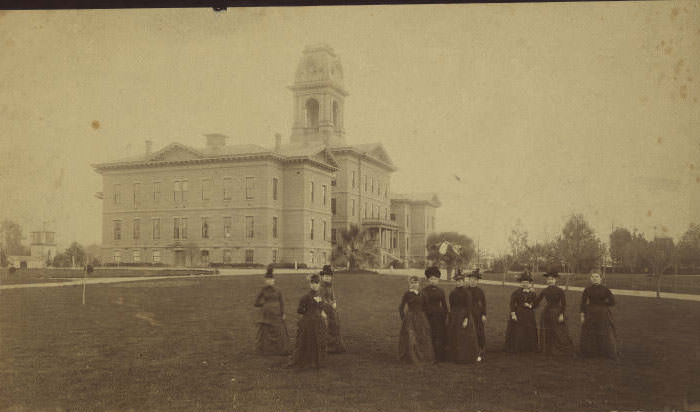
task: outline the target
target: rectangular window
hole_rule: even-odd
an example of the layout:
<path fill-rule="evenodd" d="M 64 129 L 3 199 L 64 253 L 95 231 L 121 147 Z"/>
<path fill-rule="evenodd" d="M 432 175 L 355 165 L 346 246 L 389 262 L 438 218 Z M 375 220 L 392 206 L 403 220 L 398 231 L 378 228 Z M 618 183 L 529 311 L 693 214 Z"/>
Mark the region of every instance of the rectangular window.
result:
<path fill-rule="evenodd" d="M 209 200 L 211 195 L 212 185 L 213 187 L 213 180 L 211 179 L 203 179 L 201 183 L 202 183 L 202 200 Z"/>
<path fill-rule="evenodd" d="M 311 219 L 310 234 L 310 239 L 313 240 L 314 238 L 314 219 Z"/>
<path fill-rule="evenodd" d="M 232 230 L 232 218 L 230 217 L 225 217 L 223 218 L 224 224 L 223 222 L 224 232 L 224 238 L 228 240 L 231 236 Z"/>
<path fill-rule="evenodd" d="M 246 177 L 245 180 L 245 193 L 246 199 L 253 199 L 254 197 L 255 185 L 255 177 Z"/>
<path fill-rule="evenodd" d="M 52 232 L 46 232 L 46 243 L 51 244 L 54 242 L 54 233 Z"/>
<path fill-rule="evenodd" d="M 380 191 L 381 185 L 381 183 L 379 182 L 377 182 L 377 194 L 380 195 L 381 193 L 381 189 Z"/>
<path fill-rule="evenodd" d="M 336 229 L 331 229 L 331 242 L 334 243 L 336 242 Z"/>
<path fill-rule="evenodd" d="M 113 187 L 113 202 L 116 206 L 117 205 L 120 203 L 121 193 L 121 185 L 119 184 L 115 184 Z"/>
<path fill-rule="evenodd" d="M 245 217 L 246 227 L 246 238 L 250 239 L 254 238 L 254 217 L 252 216 L 247 216 Z"/>
<path fill-rule="evenodd" d="M 314 201 L 314 181 L 310 182 L 310 200 L 312 204 Z"/>
<path fill-rule="evenodd" d="M 41 232 L 32 232 L 32 243 L 37 244 L 43 243 L 41 241 Z"/>
<path fill-rule="evenodd" d="M 390 220 L 392 221 L 396 221 L 396 216 L 393 212 L 390 216 Z"/>
<path fill-rule="evenodd" d="M 154 182 L 153 185 L 153 202 L 156 203 L 160 201 L 160 182 Z"/>
<path fill-rule="evenodd" d="M 336 215 L 336 200 L 335 198 L 331 198 L 331 209 L 332 215 Z"/>
<path fill-rule="evenodd" d="M 336 179 L 334 177 L 331 181 L 331 186 L 333 186 L 333 187 L 337 185 Z"/>
<path fill-rule="evenodd" d="M 152 260 L 154 264 L 160 263 L 160 252 L 158 249 L 154 249 L 152 255 Z"/>
<path fill-rule="evenodd" d="M 210 256 L 209 250 L 201 250 L 200 255 L 200 263 L 205 266 L 209 266 Z"/>
<path fill-rule="evenodd" d="M 245 254 L 245 262 L 248 264 L 253 264 L 254 262 L 254 250 L 252 249 L 246 249 Z"/>
<path fill-rule="evenodd" d="M 364 177 L 364 191 L 367 192 L 368 184 L 368 180 L 366 174 Z"/>
<path fill-rule="evenodd" d="M 322 185 L 322 204 L 325 206 L 327 203 L 327 187 L 326 185 Z"/>
<path fill-rule="evenodd" d="M 433 215 L 431 218 L 431 230 L 435 230 L 435 218 Z"/>
<path fill-rule="evenodd" d="M 119 250 L 114 250 L 112 256 L 113 263 L 118 264 L 120 263 L 121 257 L 121 251 Z"/>
<path fill-rule="evenodd" d="M 312 251 L 309 252 L 310 258 L 310 262 L 311 264 L 315 263 L 314 254 L 314 252 Z"/>
<path fill-rule="evenodd" d="M 364 218 L 367 218 L 367 211 L 368 205 L 367 207 L 367 202 L 365 202 L 364 209 Z"/>
<path fill-rule="evenodd" d="M 156 240 L 160 239 L 160 220 L 159 218 L 155 218 L 153 219 L 152 220 L 152 240 Z"/>
<path fill-rule="evenodd" d="M 278 217 L 273 217 L 272 220 L 272 237 L 275 239 L 279 238 L 278 237 Z"/>
<path fill-rule="evenodd" d="M 388 208 L 385 208 L 384 219 L 387 220 L 388 218 Z"/>
<path fill-rule="evenodd" d="M 175 181 L 174 185 L 173 200 L 176 202 L 184 202 L 187 197 L 187 192 L 188 188 L 187 181 Z"/>
<path fill-rule="evenodd" d="M 209 231 L 208 218 L 206 217 L 202 217 L 201 234 L 203 239 L 204 238 L 209 238 Z"/>
<path fill-rule="evenodd" d="M 272 263 L 277 263 L 278 259 L 278 251 L 277 249 L 273 249 L 272 252 Z"/>
<path fill-rule="evenodd" d="M 352 188 L 354 189 L 356 186 L 356 174 L 354 170 L 352 172 Z"/>
<path fill-rule="evenodd" d="M 135 218 L 133 222 L 133 239 L 136 240 L 140 239 L 140 219 L 136 218 Z"/>
<path fill-rule="evenodd" d="M 278 200 L 278 178 L 273 178 L 272 181 L 272 190 L 273 200 Z"/>
<path fill-rule="evenodd" d="M 133 250 L 133 262 L 136 263 L 140 263 L 141 261 L 141 251 L 137 249 Z"/>
<path fill-rule="evenodd" d="M 114 220 L 113 223 L 113 239 L 116 240 L 120 240 L 121 238 L 121 221 L 119 220 Z"/>
<path fill-rule="evenodd" d="M 387 198 L 388 198 L 388 183 L 385 187 L 384 197 Z"/>
<path fill-rule="evenodd" d="M 351 216 L 355 217 L 355 200 L 353 200 L 355 199 L 351 200 Z"/>
<path fill-rule="evenodd" d="M 230 200 L 232 195 L 232 178 L 228 177 L 224 177 L 226 178 L 223 178 L 223 199 L 226 200 Z"/>
<path fill-rule="evenodd" d="M 224 249 L 223 252 L 223 263 L 229 264 L 232 263 L 232 253 L 231 249 Z"/>
<path fill-rule="evenodd" d="M 140 183 L 134 183 L 133 186 L 133 204 L 136 208 L 139 204 L 140 198 Z"/>
<path fill-rule="evenodd" d="M 324 219 L 323 224 L 323 240 L 326 241 L 327 239 L 327 223 Z"/>
<path fill-rule="evenodd" d="M 174 228 L 173 239 L 187 239 L 187 218 L 174 218 Z"/>
<path fill-rule="evenodd" d="M 371 189 L 370 190 L 371 193 L 374 193 L 374 179 L 372 178 L 370 178 Z"/>

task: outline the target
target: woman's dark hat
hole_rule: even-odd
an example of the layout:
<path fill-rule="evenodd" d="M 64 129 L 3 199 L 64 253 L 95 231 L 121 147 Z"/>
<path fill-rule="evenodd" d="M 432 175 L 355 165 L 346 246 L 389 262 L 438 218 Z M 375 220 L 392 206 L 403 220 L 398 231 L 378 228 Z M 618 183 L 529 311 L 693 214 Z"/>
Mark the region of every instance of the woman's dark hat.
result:
<path fill-rule="evenodd" d="M 273 271 L 273 267 L 272 265 L 268 265 L 266 272 L 264 277 L 267 278 L 274 278 Z"/>
<path fill-rule="evenodd" d="M 542 275 L 545 277 L 549 277 L 558 278 L 561 276 L 555 271 L 551 271 L 553 272 L 548 272 Z"/>
<path fill-rule="evenodd" d="M 483 278 L 482 277 L 480 273 L 480 269 L 476 268 L 478 269 L 476 269 L 467 275 L 467 277 L 473 277 L 479 279 Z"/>
<path fill-rule="evenodd" d="M 429 279 L 429 278 L 434 277 L 440 278 L 441 277 L 441 273 L 438 267 L 436 266 L 432 266 L 425 269 L 425 277 Z"/>
<path fill-rule="evenodd" d="M 533 279 L 529 272 L 521 272 L 516 278 L 517 280 L 521 282 L 525 281 L 532 282 L 533 280 Z"/>
<path fill-rule="evenodd" d="M 331 265 L 324 265 L 321 274 L 324 275 L 333 276 L 333 270 Z"/>
<path fill-rule="evenodd" d="M 457 270 L 453 278 L 455 281 L 459 281 L 465 279 L 465 275 L 463 274 L 461 270 Z"/>
<path fill-rule="evenodd" d="M 310 283 L 320 283 L 320 276 L 317 274 L 311 274 L 308 279 Z"/>

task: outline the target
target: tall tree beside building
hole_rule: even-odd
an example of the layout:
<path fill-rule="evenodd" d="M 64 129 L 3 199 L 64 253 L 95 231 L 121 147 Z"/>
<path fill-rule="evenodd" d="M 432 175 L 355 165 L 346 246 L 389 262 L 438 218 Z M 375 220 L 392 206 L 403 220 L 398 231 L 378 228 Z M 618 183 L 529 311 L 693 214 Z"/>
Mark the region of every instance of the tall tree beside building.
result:
<path fill-rule="evenodd" d="M 26 247 L 22 244 L 22 240 L 24 239 L 20 225 L 13 221 L 6 219 L 0 223 L 0 262 L 3 266 L 7 266 L 7 256 L 14 255 L 21 255 L 25 256 L 30 254 L 30 249 Z"/>
<path fill-rule="evenodd" d="M 610 256 L 612 260 L 612 264 L 614 268 L 619 268 L 625 266 L 625 253 L 628 245 L 632 239 L 632 234 L 626 228 L 618 227 L 611 232 L 609 237 L 610 243 Z"/>
<path fill-rule="evenodd" d="M 576 273 L 585 272 L 597 267 L 600 263 L 601 257 L 602 245 L 599 239 L 595 235 L 593 230 L 581 214 L 575 214 L 570 217 L 562 230 L 562 234 L 559 240 L 559 252 L 569 267 L 572 273 Z"/>
<path fill-rule="evenodd" d="M 656 297 L 660 298 L 660 290 L 662 278 L 666 271 L 672 267 L 676 258 L 676 248 L 672 239 L 667 237 L 656 237 L 653 241 L 649 242 L 647 253 L 648 259 L 652 272 L 657 278 L 656 293 Z"/>

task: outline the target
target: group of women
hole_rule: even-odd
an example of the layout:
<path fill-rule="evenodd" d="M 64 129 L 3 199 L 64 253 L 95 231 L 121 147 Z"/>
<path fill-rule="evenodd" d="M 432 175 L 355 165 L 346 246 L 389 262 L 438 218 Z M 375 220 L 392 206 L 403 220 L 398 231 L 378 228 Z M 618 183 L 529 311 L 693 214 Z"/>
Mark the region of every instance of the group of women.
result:
<path fill-rule="evenodd" d="M 449 361 L 457 363 L 483 362 L 486 348 L 485 324 L 487 320 L 485 294 L 477 284 L 481 276 L 478 269 L 465 275 L 459 269 L 454 277 L 457 285 L 446 300 L 444 292 L 438 285 L 441 274 L 438 267 L 433 266 L 424 271 L 429 284 L 421 289 L 419 277 L 409 277 L 409 287 L 402 297 L 399 307 L 401 326 L 399 338 L 399 359 L 403 362 L 417 364 Z M 308 277 L 310 291 L 301 298 L 297 312 L 300 316 L 294 348 L 290 348 L 290 342 L 286 327 L 282 295 L 275 286 L 272 268 L 268 268 L 265 277 L 266 285 L 258 295 L 254 306 L 260 307 L 256 345 L 258 353 L 269 355 L 291 355 L 288 367 L 322 367 L 327 353 L 344 353 L 346 349 L 340 334 L 340 326 L 332 283 L 333 271 L 327 264 L 321 272 Z M 547 287 L 537 294 L 534 289 L 532 276 L 528 271 L 517 276 L 521 286 L 511 295 L 509 316 L 505 337 L 505 351 L 513 353 L 542 351 L 548 354 L 572 354 L 574 346 L 568 332 L 566 313 L 566 299 L 564 291 L 556 285 L 559 275 L 555 272 L 544 273 Z M 615 332 L 610 309 L 616 303 L 613 294 L 602 284 L 600 274 L 594 273 L 591 277 L 591 285 L 583 291 L 580 309 L 582 327 L 581 334 L 580 354 L 585 357 L 616 357 Z M 544 299 L 544 304 L 538 328 L 535 312 Z"/>
<path fill-rule="evenodd" d="M 255 306 L 260 308 L 257 324 L 256 352 L 265 355 L 291 355 L 288 367 L 319 367 L 323 364 L 327 353 L 336 354 L 346 351 L 340 332 L 340 326 L 335 296 L 332 283 L 334 270 L 327 264 L 320 273 L 308 277 L 310 289 L 300 300 L 297 311 L 301 316 L 298 325 L 294 348 L 290 348 L 290 341 L 285 322 L 286 319 L 281 292 L 274 285 L 273 267 L 268 266 L 265 276 L 266 285 L 256 297 Z"/>

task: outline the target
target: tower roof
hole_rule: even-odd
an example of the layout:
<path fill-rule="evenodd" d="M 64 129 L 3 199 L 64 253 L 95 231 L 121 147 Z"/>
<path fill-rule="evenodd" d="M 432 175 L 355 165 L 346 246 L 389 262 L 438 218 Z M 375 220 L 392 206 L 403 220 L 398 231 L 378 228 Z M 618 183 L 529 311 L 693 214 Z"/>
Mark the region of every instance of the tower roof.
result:
<path fill-rule="evenodd" d="M 344 88 L 343 71 L 340 59 L 335 53 L 331 47 L 325 44 L 320 44 L 308 46 L 304 49 L 303 54 L 297 68 L 294 85 L 290 87 L 293 89 L 301 88 L 329 86 L 334 88 L 344 95 L 348 95 Z"/>

